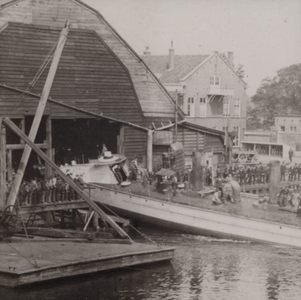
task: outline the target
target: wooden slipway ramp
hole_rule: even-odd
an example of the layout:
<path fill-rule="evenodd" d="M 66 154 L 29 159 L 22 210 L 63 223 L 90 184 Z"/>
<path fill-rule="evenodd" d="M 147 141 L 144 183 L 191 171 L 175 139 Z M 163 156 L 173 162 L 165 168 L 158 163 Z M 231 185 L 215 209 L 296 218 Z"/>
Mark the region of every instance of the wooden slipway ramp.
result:
<path fill-rule="evenodd" d="M 162 261 L 173 259 L 174 248 L 165 248 L 153 245 L 149 245 L 136 243 L 130 244 L 107 244 L 92 242 L 88 243 L 84 243 L 80 241 L 63 239 L 33 240 L 30 241 L 30 247 L 24 239 L 18 238 L 13 238 L 0 242 L 0 285 L 10 287 L 15 287 L 50 280 L 88 274 L 97 272 Z"/>

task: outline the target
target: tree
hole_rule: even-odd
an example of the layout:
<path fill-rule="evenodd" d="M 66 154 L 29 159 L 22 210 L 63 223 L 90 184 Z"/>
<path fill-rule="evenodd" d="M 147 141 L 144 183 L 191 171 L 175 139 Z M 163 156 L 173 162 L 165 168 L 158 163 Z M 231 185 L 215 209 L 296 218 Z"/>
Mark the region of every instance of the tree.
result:
<path fill-rule="evenodd" d="M 254 127 L 255 122 L 259 121 L 257 128 L 268 129 L 274 125 L 274 119 L 277 114 L 285 114 L 292 115 L 301 114 L 301 63 L 296 65 L 292 65 L 286 68 L 281 69 L 277 71 L 277 75 L 272 79 L 268 77 L 264 79 L 256 93 L 252 98 L 252 108 L 249 108 L 248 122 L 247 127 Z"/>
<path fill-rule="evenodd" d="M 262 128 L 262 123 L 258 113 L 259 109 L 255 108 L 253 108 L 249 105 L 247 105 L 247 130 L 256 130 Z"/>

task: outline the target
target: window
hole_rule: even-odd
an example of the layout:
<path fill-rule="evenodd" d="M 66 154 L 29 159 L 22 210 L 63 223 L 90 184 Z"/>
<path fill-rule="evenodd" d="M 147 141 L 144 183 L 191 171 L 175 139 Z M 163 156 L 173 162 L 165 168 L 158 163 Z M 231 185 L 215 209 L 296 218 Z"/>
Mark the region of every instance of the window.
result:
<path fill-rule="evenodd" d="M 290 132 L 297 132 L 297 127 L 295 126 L 290 126 Z"/>
<path fill-rule="evenodd" d="M 187 108 L 187 116 L 194 117 L 195 115 L 195 106 L 194 99 L 193 97 L 189 97 L 188 99 Z"/>
<path fill-rule="evenodd" d="M 240 117 L 240 99 L 234 99 L 234 117 Z"/>
<path fill-rule="evenodd" d="M 223 131 L 224 131 L 228 130 L 228 126 L 224 127 L 223 126 Z"/>
<path fill-rule="evenodd" d="M 218 76 L 210 76 L 210 85 L 212 85 L 219 86 L 220 84 L 220 77 Z"/>
<path fill-rule="evenodd" d="M 296 151 L 301 151 L 301 144 L 296 144 Z"/>
<path fill-rule="evenodd" d="M 279 126 L 279 130 L 281 131 L 285 131 L 285 126 Z"/>
<path fill-rule="evenodd" d="M 223 101 L 223 116 L 229 116 L 230 114 L 230 108 L 229 104 L 230 102 L 228 98 L 224 98 Z"/>
<path fill-rule="evenodd" d="M 199 116 L 202 117 L 206 117 L 206 107 L 207 109 L 206 104 L 206 98 L 200 98 L 200 112 Z"/>
<path fill-rule="evenodd" d="M 239 146 L 239 130 L 240 130 L 239 126 L 234 126 L 233 129 L 236 133 L 234 138 L 233 139 L 233 145 L 235 146 Z"/>

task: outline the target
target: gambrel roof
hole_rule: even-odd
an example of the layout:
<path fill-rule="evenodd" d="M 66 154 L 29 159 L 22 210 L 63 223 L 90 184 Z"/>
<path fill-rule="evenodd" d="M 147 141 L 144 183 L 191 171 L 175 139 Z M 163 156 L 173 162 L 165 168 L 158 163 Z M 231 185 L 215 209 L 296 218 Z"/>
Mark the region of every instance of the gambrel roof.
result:
<path fill-rule="evenodd" d="M 99 36 L 94 31 L 85 29 L 70 29 L 68 34 L 67 39 L 50 93 L 51 97 L 64 103 L 115 118 L 133 122 L 139 124 L 143 124 L 143 114 L 130 76 L 126 68 Z M 0 83 L 19 88 L 25 90 L 36 74 L 58 38 L 60 30 L 46 26 L 10 22 L 0 33 Z M 0 92 L 1 97 L 0 108 L 1 114 L 10 115 L 14 100 L 18 105 L 18 111 L 14 111 L 13 114 L 34 114 L 38 99 L 28 96 L 19 103 L 20 94 L 8 89 L 2 88 Z M 46 112 L 53 117 L 68 115 L 62 108 L 48 102 Z M 49 64 L 31 91 L 37 94 L 41 94 L 48 72 Z M 76 112 L 68 113 L 70 117 L 77 117 Z"/>
<path fill-rule="evenodd" d="M 143 113 L 144 117 L 174 118 L 175 104 L 173 100 L 164 87 L 148 67 L 144 63 L 136 52 L 130 46 L 106 20 L 99 12 L 81 1 L 77 0 L 17 0 L 9 1 L 2 0 L 0 7 L 0 28 L 8 22 L 21 22 L 27 24 L 31 24 L 62 28 L 68 18 L 72 28 L 85 29 L 94 30 L 99 36 L 108 46 L 128 70 Z M 179 113 L 183 118 L 183 113 Z"/>

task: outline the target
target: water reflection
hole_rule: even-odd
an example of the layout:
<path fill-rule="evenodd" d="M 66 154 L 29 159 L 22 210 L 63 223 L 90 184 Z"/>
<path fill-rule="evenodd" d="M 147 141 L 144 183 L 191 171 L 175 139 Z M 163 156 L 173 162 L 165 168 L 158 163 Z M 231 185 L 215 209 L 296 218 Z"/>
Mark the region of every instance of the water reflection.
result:
<path fill-rule="evenodd" d="M 183 300 L 222 299 L 240 300 L 244 299 L 301 300 L 301 249 L 295 249 L 283 247 L 267 246 L 256 244 L 215 241 L 196 236 L 145 228 L 139 228 L 158 243 L 177 247 L 173 261 L 169 263 L 160 263 L 133 269 L 126 269 L 119 271 L 104 273 L 64 280 L 60 280 L 15 290 L 0 288 L 0 299 L 72 299 L 76 300 L 83 299 L 175 299 Z"/>

